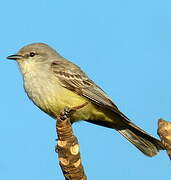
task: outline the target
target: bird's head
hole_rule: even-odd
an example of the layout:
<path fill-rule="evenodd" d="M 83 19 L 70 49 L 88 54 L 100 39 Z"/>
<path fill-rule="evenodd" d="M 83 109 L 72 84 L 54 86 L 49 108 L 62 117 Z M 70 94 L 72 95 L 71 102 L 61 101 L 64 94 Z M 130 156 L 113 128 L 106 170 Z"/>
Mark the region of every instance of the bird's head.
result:
<path fill-rule="evenodd" d="M 51 61 L 52 63 L 55 58 L 55 60 L 60 57 L 61 57 L 56 51 L 46 44 L 42 43 L 35 43 L 22 47 L 17 54 L 11 55 L 7 57 L 7 59 L 14 60 L 16 60 L 18 63 L 22 72 L 23 72 L 34 69 L 34 68 L 38 67 L 38 65 L 44 66 L 49 64 L 50 65 Z"/>
<path fill-rule="evenodd" d="M 42 43 L 34 43 L 23 47 L 24 48 L 21 48 L 17 54 L 8 56 L 7 59 L 15 60 L 19 62 L 20 63 L 24 63 L 25 61 L 29 62 L 38 61 L 47 61 L 57 56 L 60 56 L 56 51 L 46 44 Z"/>

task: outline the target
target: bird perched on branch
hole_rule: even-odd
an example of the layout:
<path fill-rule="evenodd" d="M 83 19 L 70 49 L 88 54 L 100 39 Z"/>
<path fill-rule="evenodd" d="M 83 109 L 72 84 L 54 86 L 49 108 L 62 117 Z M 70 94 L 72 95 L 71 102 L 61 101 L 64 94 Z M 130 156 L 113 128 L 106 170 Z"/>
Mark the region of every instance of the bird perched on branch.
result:
<path fill-rule="evenodd" d="M 147 156 L 152 156 L 156 155 L 158 151 L 164 149 L 162 143 L 131 122 L 117 107 L 111 99 L 107 96 L 103 90 L 99 87 L 76 65 L 69 61 L 63 57 L 53 49 L 47 45 L 43 43 L 34 43 L 26 46 L 21 49 L 17 54 L 9 56 L 6 58 L 16 60 L 19 66 L 23 76 L 24 86 L 26 92 L 29 98 L 42 110 L 54 118 L 55 118 L 59 115 L 61 110 L 65 107 L 70 107 L 79 106 L 83 104 L 87 104 L 73 113 L 70 119 L 72 123 L 80 120 L 84 120 L 92 123 L 114 129 L 117 131 Z"/>

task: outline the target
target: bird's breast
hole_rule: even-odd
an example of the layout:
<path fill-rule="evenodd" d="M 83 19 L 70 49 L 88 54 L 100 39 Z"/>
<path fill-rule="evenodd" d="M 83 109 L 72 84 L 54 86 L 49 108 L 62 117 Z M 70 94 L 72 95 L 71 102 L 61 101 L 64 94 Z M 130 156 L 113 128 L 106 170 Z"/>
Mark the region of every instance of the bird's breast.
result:
<path fill-rule="evenodd" d="M 61 85 L 58 79 L 53 74 L 46 72 L 48 73 L 39 72 L 39 74 L 35 72 L 30 73 L 30 72 L 24 74 L 24 87 L 27 94 L 30 99 L 41 109 L 53 117 L 56 117 L 64 107 L 68 106 L 71 107 L 78 106 L 86 102 L 86 99 L 67 89 L 61 86 Z M 83 114 L 82 115 L 78 114 L 79 117 L 85 118 L 84 116 L 84 112 L 78 111 Z M 74 118 L 78 119 L 77 117 Z"/>
<path fill-rule="evenodd" d="M 59 87 L 51 77 L 45 73 L 43 73 L 39 72 L 39 74 L 35 73 L 36 72 L 32 73 L 29 72 L 24 75 L 24 87 L 27 94 L 30 99 L 40 108 L 44 111 L 50 114 L 52 114 L 54 110 L 53 109 L 58 107 L 55 107 L 58 101 L 58 95 Z"/>

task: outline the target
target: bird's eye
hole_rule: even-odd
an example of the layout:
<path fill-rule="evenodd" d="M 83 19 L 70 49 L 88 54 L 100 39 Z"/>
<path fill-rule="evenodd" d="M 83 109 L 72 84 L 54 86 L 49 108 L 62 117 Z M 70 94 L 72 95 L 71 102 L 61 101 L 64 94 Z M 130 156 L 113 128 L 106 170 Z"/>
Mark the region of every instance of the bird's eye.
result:
<path fill-rule="evenodd" d="M 34 57 L 35 55 L 35 53 L 34 52 L 30 52 L 29 56 L 30 54 L 30 57 Z"/>

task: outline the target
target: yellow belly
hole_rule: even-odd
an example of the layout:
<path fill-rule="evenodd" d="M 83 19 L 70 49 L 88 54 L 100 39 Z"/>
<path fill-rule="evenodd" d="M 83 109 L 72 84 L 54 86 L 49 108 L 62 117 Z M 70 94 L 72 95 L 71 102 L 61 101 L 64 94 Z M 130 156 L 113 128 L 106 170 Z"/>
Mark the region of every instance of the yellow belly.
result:
<path fill-rule="evenodd" d="M 81 96 L 80 96 L 73 92 L 65 88 L 61 87 L 57 90 L 59 91 L 56 91 L 55 95 L 51 96 L 49 96 L 43 104 L 47 104 L 43 107 L 44 111 L 45 111 L 55 118 L 58 114 L 59 116 L 60 111 L 64 109 L 66 106 L 71 108 L 77 106 L 79 106 L 85 103 L 86 102 L 88 102 L 89 103 L 85 106 L 79 109 L 72 115 L 71 120 L 73 122 L 81 120 L 103 120 L 106 118 L 106 114 L 101 108 L 96 105 L 92 103 L 87 99 Z"/>
<path fill-rule="evenodd" d="M 81 120 L 98 120 L 113 121 L 111 113 L 99 106 L 92 103 L 87 99 L 61 86 L 57 81 L 58 80 L 51 77 L 39 78 L 36 73 L 36 77 L 32 75 L 27 75 L 25 78 L 25 82 L 24 86 L 27 93 L 30 99 L 41 109 L 48 114 L 54 118 L 56 118 L 60 113 L 60 111 L 64 109 L 64 107 L 71 107 L 79 106 L 85 103 L 85 102 L 89 102 L 87 105 L 82 108 L 78 110 L 72 115 L 71 120 L 73 122 Z"/>

